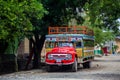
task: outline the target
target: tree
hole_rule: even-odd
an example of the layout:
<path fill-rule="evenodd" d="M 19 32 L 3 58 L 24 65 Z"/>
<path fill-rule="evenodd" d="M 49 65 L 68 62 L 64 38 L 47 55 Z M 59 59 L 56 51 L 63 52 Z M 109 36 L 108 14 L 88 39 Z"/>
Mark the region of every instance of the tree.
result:
<path fill-rule="evenodd" d="M 119 27 L 118 21 L 120 14 L 119 10 L 120 6 L 119 0 L 114 1 L 112 0 L 91 0 L 93 1 L 89 0 L 86 4 L 85 8 L 84 9 L 86 12 L 87 10 L 87 16 L 88 14 L 90 18 L 89 21 L 91 22 L 92 26 L 95 26 L 101 28 L 112 30 L 117 33 L 118 31 L 118 25 Z"/>
<path fill-rule="evenodd" d="M 115 34 L 113 32 L 109 31 L 110 30 L 105 31 L 102 29 L 98 28 L 94 28 L 94 32 L 95 36 L 94 34 L 95 38 L 95 45 L 99 44 L 99 45 L 103 44 L 107 41 L 110 41 L 115 39 Z"/>
<path fill-rule="evenodd" d="M 40 61 L 41 56 L 40 54 L 42 49 L 43 43 L 44 45 L 45 35 L 47 34 L 48 30 L 48 26 L 68 26 L 68 24 L 69 20 L 75 18 L 79 24 L 82 24 L 83 20 L 80 14 L 78 13 L 82 12 L 82 8 L 87 0 L 77 0 L 73 1 L 67 0 L 41 0 L 42 3 L 45 8 L 48 12 L 48 14 L 43 17 L 42 20 L 33 19 L 35 18 L 31 16 L 30 19 L 31 17 L 31 21 L 34 27 L 34 30 L 29 33 L 30 34 L 34 34 L 31 36 L 34 36 L 34 39 L 33 37 L 29 37 L 29 39 L 33 46 L 31 49 L 35 49 L 33 53 L 35 53 L 34 56 L 34 68 L 40 67 L 39 66 L 39 64 L 41 60 Z M 31 51 L 31 56 L 33 55 Z M 29 64 L 28 62 L 27 66 Z"/>
<path fill-rule="evenodd" d="M 18 0 L 9 0 L 3 1 L 5 0 L 0 0 L 0 41 L 1 45 L 3 45 L 4 50 L 0 50 L 1 60 L 2 62 L 6 62 L 2 64 L 2 69 L 6 69 L 5 64 L 9 65 L 9 63 L 12 63 L 12 66 L 11 67 L 13 71 L 17 71 L 17 61 L 16 57 L 17 51 L 18 46 L 22 39 L 24 39 L 24 38 L 28 31 L 32 31 L 34 29 L 32 24 L 30 16 L 34 17 L 36 19 L 40 19 L 44 16 L 45 10 L 46 9 L 44 9 L 42 4 L 36 0 L 29 0 L 31 1 L 25 0 L 24 1 Z M 9 70 L 11 69 L 9 68 L 8 68 Z"/>
<path fill-rule="evenodd" d="M 80 13 L 83 12 L 83 7 L 88 0 L 83 0 L 85 1 L 81 0 L 71 0 L 73 1 L 67 0 L 41 0 L 44 6 L 47 10 L 49 13 L 49 15 L 45 16 L 44 19 L 47 20 L 46 23 L 47 21 L 50 26 L 60 26 L 64 25 L 64 26 L 68 25 L 68 22 L 72 19 L 76 19 L 76 20 L 78 24 L 82 24 L 84 20 L 83 19 Z"/>
<path fill-rule="evenodd" d="M 84 7 L 84 12 L 86 16 L 83 18 L 85 19 L 84 24 L 89 26 L 89 27 L 93 29 L 94 27 L 95 39 L 95 43 L 98 44 L 104 43 L 106 41 L 113 40 L 115 37 L 115 35 L 119 34 L 118 30 L 119 32 L 118 26 L 119 28 L 119 23 L 118 21 L 120 13 L 118 11 L 120 7 L 119 0 L 114 1 L 110 0 L 90 0 L 87 2 L 86 3 Z"/>

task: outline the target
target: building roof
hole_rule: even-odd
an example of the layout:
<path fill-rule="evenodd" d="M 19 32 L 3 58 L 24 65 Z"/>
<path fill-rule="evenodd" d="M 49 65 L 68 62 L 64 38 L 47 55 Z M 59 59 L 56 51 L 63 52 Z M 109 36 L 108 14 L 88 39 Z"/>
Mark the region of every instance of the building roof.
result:
<path fill-rule="evenodd" d="M 120 39 L 120 36 L 116 36 L 116 39 Z"/>

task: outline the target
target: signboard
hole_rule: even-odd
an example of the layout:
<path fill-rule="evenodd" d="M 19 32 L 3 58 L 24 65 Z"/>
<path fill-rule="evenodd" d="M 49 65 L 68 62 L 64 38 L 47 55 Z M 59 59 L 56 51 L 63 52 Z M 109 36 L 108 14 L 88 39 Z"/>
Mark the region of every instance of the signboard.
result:
<path fill-rule="evenodd" d="M 57 40 L 60 41 L 70 41 L 70 37 L 58 37 Z"/>
<path fill-rule="evenodd" d="M 82 39 L 82 37 L 48 37 L 47 36 L 46 41 L 81 41 Z"/>

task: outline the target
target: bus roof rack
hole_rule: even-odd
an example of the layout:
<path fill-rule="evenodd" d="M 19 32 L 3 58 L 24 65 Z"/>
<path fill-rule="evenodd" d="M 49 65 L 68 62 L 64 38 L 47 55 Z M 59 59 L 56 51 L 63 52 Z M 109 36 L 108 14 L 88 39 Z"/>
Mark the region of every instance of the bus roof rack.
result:
<path fill-rule="evenodd" d="M 88 28 L 89 27 L 83 26 L 79 26 L 65 27 L 59 27 L 55 26 L 57 27 L 49 27 L 48 30 L 49 28 L 48 32 L 49 30 L 48 34 L 84 34 L 93 36 L 94 35 L 93 30 Z"/>

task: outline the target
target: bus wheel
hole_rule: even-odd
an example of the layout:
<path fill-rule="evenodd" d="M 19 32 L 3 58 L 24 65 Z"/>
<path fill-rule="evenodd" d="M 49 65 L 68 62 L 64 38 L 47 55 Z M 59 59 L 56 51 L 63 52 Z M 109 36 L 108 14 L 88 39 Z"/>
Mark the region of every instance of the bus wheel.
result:
<path fill-rule="evenodd" d="M 75 72 L 76 72 L 78 67 L 77 68 L 78 64 L 77 66 L 77 61 L 75 57 L 75 60 L 72 66 L 72 71 Z"/>
<path fill-rule="evenodd" d="M 83 68 L 90 68 L 91 66 L 91 62 L 90 61 L 88 62 L 83 63 Z"/>
<path fill-rule="evenodd" d="M 91 68 L 91 61 L 87 62 L 88 67 L 86 68 Z"/>

